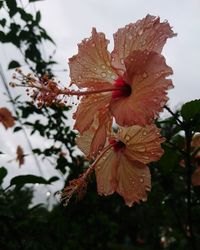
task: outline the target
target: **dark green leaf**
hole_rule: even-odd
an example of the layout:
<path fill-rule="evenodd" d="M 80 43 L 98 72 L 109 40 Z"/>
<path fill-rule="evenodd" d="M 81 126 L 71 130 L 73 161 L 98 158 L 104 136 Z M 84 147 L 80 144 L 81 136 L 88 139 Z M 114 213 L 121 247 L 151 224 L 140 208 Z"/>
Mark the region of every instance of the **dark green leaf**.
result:
<path fill-rule="evenodd" d="M 29 0 L 30 4 L 32 2 L 41 1 L 43 0 Z"/>
<path fill-rule="evenodd" d="M 36 16 L 36 21 L 38 24 L 41 20 L 41 15 L 40 11 L 37 11 Z"/>
<path fill-rule="evenodd" d="M 7 172 L 6 168 L 2 167 L 0 167 L 0 184 L 2 184 L 4 178 L 7 174 Z"/>
<path fill-rule="evenodd" d="M 181 110 L 181 114 L 185 121 L 189 121 L 195 117 L 195 116 L 200 114 L 200 100 L 194 100 L 189 102 L 188 102 L 183 105 Z"/>
<path fill-rule="evenodd" d="M 6 23 L 6 19 L 4 18 L 0 20 L 0 24 L 3 28 L 4 27 Z"/>
<path fill-rule="evenodd" d="M 13 131 L 14 132 L 15 132 L 19 131 L 23 128 L 18 126 L 14 128 Z"/>
<path fill-rule="evenodd" d="M 17 61 L 13 60 L 9 63 L 8 68 L 8 69 L 12 69 L 17 68 L 21 66 Z"/>
<path fill-rule="evenodd" d="M 9 13 L 10 17 L 14 16 L 17 12 L 17 4 L 16 0 L 7 0 L 5 1 L 9 9 Z"/>
<path fill-rule="evenodd" d="M 33 184 L 37 183 L 42 184 L 51 184 L 53 182 L 58 180 L 59 178 L 55 176 L 50 178 L 49 180 L 44 179 L 43 177 L 32 175 L 20 175 L 22 176 L 17 176 L 11 179 L 10 186 L 15 185 L 19 186 L 20 187 L 21 187 L 26 184 Z"/>

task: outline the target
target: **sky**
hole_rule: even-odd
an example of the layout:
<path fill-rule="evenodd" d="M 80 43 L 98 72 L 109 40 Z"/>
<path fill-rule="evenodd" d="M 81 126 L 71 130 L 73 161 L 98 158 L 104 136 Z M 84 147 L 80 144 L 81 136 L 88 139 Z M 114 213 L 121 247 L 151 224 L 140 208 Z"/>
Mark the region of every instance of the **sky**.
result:
<path fill-rule="evenodd" d="M 168 105 L 173 109 L 177 108 L 186 101 L 199 98 L 200 92 L 200 62 L 199 58 L 200 54 L 200 17 L 199 13 L 200 5 L 200 0 L 170 0 L 166 1 L 158 0 L 75 0 L 71 1 L 67 0 L 42 0 L 26 7 L 28 10 L 34 13 L 36 10 L 40 10 L 42 15 L 42 25 L 54 40 L 56 44 L 56 49 L 55 59 L 59 63 L 56 67 L 56 72 L 57 76 L 65 86 L 69 84 L 68 59 L 77 53 L 77 44 L 81 42 L 84 38 L 90 38 L 92 27 L 96 27 L 98 31 L 104 32 L 110 41 L 109 49 L 112 51 L 113 45 L 113 39 L 112 35 L 116 32 L 118 28 L 124 27 L 126 24 L 133 23 L 149 14 L 159 16 L 163 22 L 166 18 L 178 36 L 168 40 L 164 48 L 163 53 L 166 58 L 167 64 L 173 68 L 174 74 L 172 77 L 174 88 L 169 91 L 169 101 Z M 25 165 L 20 170 L 16 164 L 6 162 L 15 158 L 16 147 L 20 142 L 28 153 L 29 151 L 24 134 L 18 133 L 13 136 L 11 130 L 5 131 L 4 126 L 0 126 L 0 135 L 1 141 L 0 150 L 6 153 L 0 157 L 0 165 L 7 165 L 9 170 L 10 178 L 17 174 L 39 174 L 38 170 L 35 166 L 33 157 L 27 157 Z M 8 82 L 12 72 L 7 71 L 7 63 L 12 59 L 16 59 L 20 60 L 20 55 L 15 49 L 0 44 L 0 63 Z M 30 137 L 33 147 L 41 146 L 45 147 L 49 142 L 42 140 L 38 135 Z M 0 94 L 0 106 L 6 106 L 12 109 L 8 102 L 3 88 Z M 46 163 L 41 163 L 45 178 L 56 172 L 49 166 L 47 171 Z M 52 53 L 55 47 L 44 44 L 43 48 L 46 54 Z M 54 191 L 62 187 L 58 185 L 51 187 Z M 45 196 L 47 191 L 42 189 L 41 193 Z M 25 6 L 27 1 L 22 0 Z M 68 71 L 61 71 L 66 68 Z M 23 95 L 26 94 L 20 90 Z M 16 94 L 14 90 L 13 95 Z M 43 199 L 41 194 L 41 200 Z"/>

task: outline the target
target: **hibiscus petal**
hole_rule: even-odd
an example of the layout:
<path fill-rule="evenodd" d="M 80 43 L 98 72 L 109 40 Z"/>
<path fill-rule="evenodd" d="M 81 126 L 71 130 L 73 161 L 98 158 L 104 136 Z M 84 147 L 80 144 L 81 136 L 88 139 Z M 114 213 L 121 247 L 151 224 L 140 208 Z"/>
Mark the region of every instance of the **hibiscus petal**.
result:
<path fill-rule="evenodd" d="M 149 169 L 147 166 L 137 161 L 129 161 L 125 156 L 121 154 L 119 158 L 118 168 L 117 171 L 117 187 L 116 192 L 118 192 L 124 199 L 126 204 L 130 207 L 135 203 L 139 203 L 140 200 L 146 201 L 147 197 L 147 191 L 150 191 L 151 187 L 151 177 Z"/>
<path fill-rule="evenodd" d="M 99 194 L 102 195 L 109 195 L 115 192 L 116 188 L 116 172 L 119 160 L 119 154 L 114 153 L 112 149 L 109 149 L 101 158 L 97 163 L 95 169 L 97 185 L 97 189 Z"/>
<path fill-rule="evenodd" d="M 159 115 L 168 99 L 167 94 L 168 89 L 173 87 L 171 80 L 165 78 L 174 72 L 172 70 L 168 65 L 167 67 L 164 57 L 155 52 L 150 52 L 146 51 L 134 51 L 125 61 L 127 71 L 124 76 L 124 80 L 131 85 L 132 91 L 130 96 L 126 97 L 117 98 L 113 98 L 111 102 L 110 109 L 115 118 L 117 123 L 121 126 L 130 126 L 136 124 L 143 126 L 147 124 L 151 124 Z"/>
<path fill-rule="evenodd" d="M 115 72 L 112 68 L 110 63 L 111 59 L 110 53 L 107 50 L 107 46 L 109 41 L 105 39 L 105 35 L 102 33 L 98 33 L 94 27 L 92 33 L 92 37 L 88 39 L 83 40 L 81 44 L 77 45 L 79 49 L 78 54 L 69 59 L 70 74 L 71 80 L 71 84 L 75 84 L 79 87 L 82 88 L 86 87 L 91 88 L 96 88 L 109 87 L 112 82 L 118 77 Z"/>
<path fill-rule="evenodd" d="M 140 20 L 133 24 L 130 24 L 118 30 L 114 35 L 114 49 L 111 54 L 112 58 L 112 66 L 118 69 L 121 76 L 125 70 L 124 60 L 132 51 L 137 50 L 144 50 L 146 49 L 150 51 L 155 51 L 161 53 L 163 47 L 167 39 L 176 35 L 172 30 L 167 20 L 162 23 L 160 22 L 160 18 L 155 16 L 147 15 L 144 19 Z"/>
<path fill-rule="evenodd" d="M 163 149 L 161 148 L 161 144 L 164 140 L 164 138 L 161 138 L 160 131 L 155 125 L 151 125 L 146 127 L 134 126 L 125 128 L 121 128 L 119 132 L 116 136 L 117 139 L 123 142 L 126 146 L 123 153 L 130 161 L 134 161 L 136 160 L 141 162 L 145 164 L 160 159 L 163 153 Z"/>
<path fill-rule="evenodd" d="M 95 116 L 94 121 L 91 127 L 80 136 L 77 137 L 76 141 L 78 146 L 84 153 L 88 158 L 92 158 L 97 156 L 100 150 L 104 147 L 108 133 L 111 131 L 112 123 L 112 117 L 108 114 L 110 113 L 102 113 L 100 112 L 99 114 Z"/>
<path fill-rule="evenodd" d="M 0 108 L 0 123 L 1 121 L 6 129 L 14 126 L 15 122 L 14 118 L 12 117 L 12 113 L 6 108 L 2 107 L 4 108 Z"/>
<path fill-rule="evenodd" d="M 76 121 L 74 127 L 74 129 L 76 129 L 81 133 L 89 129 L 89 128 L 92 124 L 94 120 L 95 114 L 99 112 L 97 111 L 106 112 L 107 108 L 111 98 L 112 93 L 104 93 L 102 94 L 97 94 L 93 95 L 85 96 L 81 99 L 81 102 L 78 107 L 76 112 L 74 113 L 73 117 Z"/>

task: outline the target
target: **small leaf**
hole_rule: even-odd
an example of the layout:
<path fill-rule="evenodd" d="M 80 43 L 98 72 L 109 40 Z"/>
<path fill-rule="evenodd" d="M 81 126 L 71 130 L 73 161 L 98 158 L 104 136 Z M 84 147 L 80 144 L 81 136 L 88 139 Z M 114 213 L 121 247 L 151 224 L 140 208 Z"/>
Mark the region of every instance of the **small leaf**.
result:
<path fill-rule="evenodd" d="M 48 180 L 44 179 L 43 177 L 32 175 L 19 175 L 21 176 L 17 176 L 11 179 L 10 186 L 14 185 L 18 185 L 16 186 L 21 187 L 26 184 L 33 184 L 37 183 L 40 184 L 51 184 L 53 182 L 57 181 L 59 178 L 56 176 L 52 177 Z"/>
<path fill-rule="evenodd" d="M 200 98 L 199 100 L 195 100 L 188 102 L 183 105 L 181 110 L 181 114 L 184 120 L 190 127 L 192 129 L 197 132 L 200 132 Z"/>
<path fill-rule="evenodd" d="M 188 121 L 192 119 L 197 115 L 200 114 L 200 98 L 199 100 L 195 100 L 188 102 L 183 105 L 181 110 L 181 114 L 185 121 Z"/>
<path fill-rule="evenodd" d="M 4 178 L 7 174 L 7 172 L 6 168 L 2 167 L 0 167 L 0 186 L 2 183 Z"/>
<path fill-rule="evenodd" d="M 14 128 L 13 131 L 14 132 L 15 132 L 19 131 L 23 128 L 18 126 Z"/>
<path fill-rule="evenodd" d="M 9 9 L 9 13 L 10 17 L 13 17 L 17 12 L 17 4 L 16 0 L 7 0 L 5 1 Z"/>
<path fill-rule="evenodd" d="M 13 60 L 9 63 L 8 68 L 8 69 L 12 69 L 17 68 L 21 66 L 17 61 Z"/>
<path fill-rule="evenodd" d="M 41 19 L 41 15 L 40 11 L 37 11 L 36 14 L 36 22 L 39 23 Z"/>
<path fill-rule="evenodd" d="M 29 0 L 30 4 L 32 2 L 41 1 L 43 0 Z"/>

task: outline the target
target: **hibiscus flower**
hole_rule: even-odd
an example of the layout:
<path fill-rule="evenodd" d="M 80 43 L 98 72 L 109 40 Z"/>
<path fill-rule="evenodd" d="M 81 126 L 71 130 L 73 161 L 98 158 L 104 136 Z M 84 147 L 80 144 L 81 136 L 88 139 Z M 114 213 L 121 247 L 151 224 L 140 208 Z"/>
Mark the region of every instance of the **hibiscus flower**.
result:
<path fill-rule="evenodd" d="M 12 114 L 7 108 L 3 107 L 4 108 L 0 108 L 0 122 L 2 122 L 2 123 L 6 129 L 12 127 L 13 127 L 15 122 L 13 116 L 12 118 Z"/>
<path fill-rule="evenodd" d="M 147 198 L 147 191 L 150 191 L 151 187 L 151 178 L 149 169 L 146 164 L 159 159 L 163 153 L 163 151 L 160 144 L 165 140 L 160 135 L 159 129 L 154 125 L 149 125 L 145 127 L 141 127 L 137 125 L 125 128 L 119 128 L 118 132 L 111 135 L 106 145 L 90 168 L 87 173 L 91 174 L 91 168 L 95 169 L 98 193 L 101 195 L 110 195 L 115 192 L 119 194 L 124 198 L 126 205 L 131 206 L 136 202 L 137 203 L 141 200 L 145 201 Z M 90 148 L 90 143 L 93 135 L 87 131 L 77 140 L 78 147 L 87 155 L 88 155 Z M 87 176 L 86 174 L 83 174 L 78 181 L 76 179 L 76 189 L 80 192 L 78 183 L 83 184 Z M 74 188 L 70 188 L 71 194 Z M 89 130 L 91 133 L 93 128 L 92 127 Z"/>
<path fill-rule="evenodd" d="M 131 126 L 136 124 L 143 126 L 150 124 L 156 119 L 167 101 L 167 90 L 173 86 L 171 80 L 165 78 L 173 73 L 171 68 L 167 66 L 164 57 L 160 54 L 165 43 L 168 38 L 175 36 L 168 23 L 166 22 L 161 23 L 158 17 L 148 15 L 134 24 L 130 24 L 118 30 L 114 35 L 114 49 L 111 54 L 107 49 L 108 41 L 103 33 L 99 33 L 93 28 L 91 37 L 82 41 L 78 46 L 78 54 L 69 59 L 69 63 L 71 80 L 71 84 L 75 84 L 80 89 L 86 90 L 86 95 L 82 98 L 74 117 L 76 120 L 74 127 L 81 133 L 87 130 L 92 124 L 94 120 L 94 114 L 98 116 L 102 113 L 107 113 L 109 117 L 114 117 L 117 123 L 121 126 Z M 99 122 L 99 128 L 103 124 Z"/>

